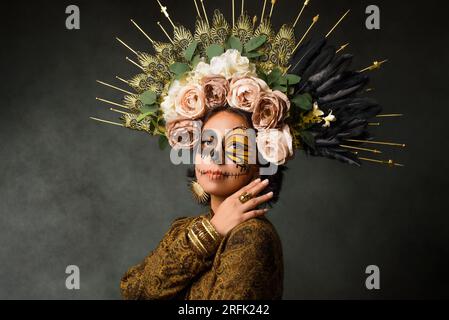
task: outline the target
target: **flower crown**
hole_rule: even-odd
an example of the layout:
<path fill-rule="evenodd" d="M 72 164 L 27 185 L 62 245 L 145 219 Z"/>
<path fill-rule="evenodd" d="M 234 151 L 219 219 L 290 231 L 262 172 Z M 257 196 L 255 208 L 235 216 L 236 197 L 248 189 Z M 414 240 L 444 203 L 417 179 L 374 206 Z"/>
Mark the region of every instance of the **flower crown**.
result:
<path fill-rule="evenodd" d="M 315 16 L 303 36 L 297 40 L 295 36 L 295 29 L 301 16 L 309 1 L 305 1 L 293 24 L 284 24 L 276 33 L 270 21 L 276 1 L 272 0 L 269 16 L 265 0 L 259 24 L 256 15 L 251 19 L 242 6 L 240 16 L 235 20 L 235 0 L 232 1 L 232 23 L 228 23 L 223 14 L 216 9 L 210 22 L 203 0 L 194 0 L 197 16 L 196 27 L 193 34 L 185 27 L 172 21 L 166 7 L 158 1 L 161 10 L 173 28 L 172 37 L 158 21 L 158 25 L 170 41 L 165 43 L 152 40 L 134 20 L 130 21 L 153 45 L 155 53 L 150 54 L 134 50 L 122 40 L 116 39 L 137 56 L 138 62 L 126 58 L 143 72 L 129 80 L 116 77 L 131 87 L 135 92 L 130 92 L 98 80 L 98 82 L 126 93 L 123 104 L 96 98 L 126 110 L 110 109 L 121 114 L 122 124 L 96 118 L 91 119 L 121 126 L 159 136 L 159 144 L 162 149 L 168 143 L 173 148 L 192 148 L 197 142 L 193 139 L 179 139 L 200 130 L 202 120 L 209 110 L 221 106 L 238 109 L 251 113 L 252 125 L 257 131 L 257 147 L 264 159 L 277 165 L 285 163 L 294 156 L 295 150 L 304 150 L 308 155 L 325 157 L 360 166 L 362 161 L 402 166 L 394 161 L 369 158 L 362 153 L 382 153 L 368 147 L 375 145 L 405 147 L 404 144 L 374 141 L 369 131 L 371 127 L 381 124 L 370 119 L 403 116 L 399 114 L 381 114 L 382 108 L 373 100 L 365 96 L 369 89 L 365 89 L 369 80 L 367 72 L 377 69 L 387 60 L 375 62 L 369 67 L 357 71 L 349 69 L 354 56 L 347 54 L 340 54 L 347 46 L 336 47 L 328 44 L 329 36 L 347 15 L 348 10 L 326 36 L 320 36 L 307 40 L 308 34 L 319 19 L 319 15 Z"/>

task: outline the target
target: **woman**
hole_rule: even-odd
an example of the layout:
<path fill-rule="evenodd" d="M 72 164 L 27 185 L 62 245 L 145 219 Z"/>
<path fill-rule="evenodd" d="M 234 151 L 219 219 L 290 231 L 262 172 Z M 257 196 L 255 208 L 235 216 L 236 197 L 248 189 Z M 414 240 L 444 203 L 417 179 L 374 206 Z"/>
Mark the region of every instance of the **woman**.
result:
<path fill-rule="evenodd" d="M 269 179 L 261 179 L 258 165 L 254 164 L 243 165 L 222 161 L 227 150 L 223 150 L 222 143 L 216 143 L 210 158 L 202 157 L 198 151 L 196 155 L 195 175 L 198 183 L 210 197 L 208 213 L 197 217 L 182 218 L 175 220 L 157 248 L 140 264 L 130 269 L 123 277 L 121 283 L 121 291 L 124 299 L 278 299 L 282 298 L 283 282 L 283 263 L 281 242 L 275 229 L 265 216 L 268 210 L 259 206 L 276 201 L 282 177 L 282 169 Z M 217 107 L 208 113 L 204 119 L 203 132 L 213 131 L 213 136 L 223 142 L 231 129 L 251 128 L 250 114 L 235 108 Z M 212 139 L 203 136 L 201 143 L 202 150 L 212 144 Z M 250 200 L 240 198 L 244 194 L 253 196 Z M 220 159 L 212 157 L 214 153 L 222 155 Z"/>

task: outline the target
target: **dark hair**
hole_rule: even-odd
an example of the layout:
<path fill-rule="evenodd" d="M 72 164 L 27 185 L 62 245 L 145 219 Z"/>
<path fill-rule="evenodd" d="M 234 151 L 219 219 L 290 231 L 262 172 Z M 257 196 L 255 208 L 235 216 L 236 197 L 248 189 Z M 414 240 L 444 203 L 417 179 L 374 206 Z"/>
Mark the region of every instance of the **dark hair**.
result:
<path fill-rule="evenodd" d="M 273 198 L 269 202 L 265 203 L 270 207 L 279 200 L 279 196 L 282 186 L 284 175 L 284 171 L 288 169 L 285 165 L 281 165 L 277 167 L 277 172 L 273 175 L 262 175 L 261 179 L 269 179 L 269 185 L 264 189 L 260 195 L 268 193 L 273 191 Z M 208 110 L 202 121 L 203 121 L 203 125 L 213 116 L 220 112 L 227 112 L 236 114 L 242 116 L 246 121 L 250 128 L 254 128 L 252 124 L 252 114 L 243 110 L 235 108 L 231 108 L 228 106 L 221 106 Z M 193 165 L 187 169 L 187 177 L 192 180 L 196 179 L 195 169 Z M 268 166 L 270 164 L 264 165 L 259 164 L 259 166 L 264 167 Z M 262 157 L 258 153 L 258 158 Z M 207 202 L 203 205 L 209 205 Z"/>

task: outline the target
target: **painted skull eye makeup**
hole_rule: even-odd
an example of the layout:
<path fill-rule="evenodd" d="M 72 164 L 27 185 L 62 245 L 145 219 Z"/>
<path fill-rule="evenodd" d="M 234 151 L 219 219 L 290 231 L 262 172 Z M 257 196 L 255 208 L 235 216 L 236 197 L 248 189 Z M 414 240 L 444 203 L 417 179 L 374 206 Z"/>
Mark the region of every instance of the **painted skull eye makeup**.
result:
<path fill-rule="evenodd" d="M 243 127 L 237 127 L 227 133 L 224 140 L 224 150 L 226 158 L 230 160 L 234 163 L 241 166 L 248 165 L 250 156 L 251 149 L 250 138 L 247 133 L 247 128 Z"/>

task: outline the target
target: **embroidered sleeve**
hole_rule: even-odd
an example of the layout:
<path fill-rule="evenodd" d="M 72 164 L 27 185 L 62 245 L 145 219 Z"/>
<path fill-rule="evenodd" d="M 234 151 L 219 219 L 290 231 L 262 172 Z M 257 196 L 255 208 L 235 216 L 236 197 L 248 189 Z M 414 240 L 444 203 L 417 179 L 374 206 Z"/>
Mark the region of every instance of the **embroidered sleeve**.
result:
<path fill-rule="evenodd" d="M 195 276 L 211 266 L 211 258 L 214 252 L 203 253 L 198 251 L 196 246 L 190 240 L 188 234 L 190 230 L 199 220 L 204 219 L 204 217 L 196 218 L 183 218 L 176 220 L 159 244 L 157 248 L 151 252 L 149 256 L 145 258 L 143 262 L 129 269 L 122 278 L 120 286 L 122 295 L 124 299 L 171 299 L 182 298 L 183 290 L 188 287 L 192 280 Z"/>

